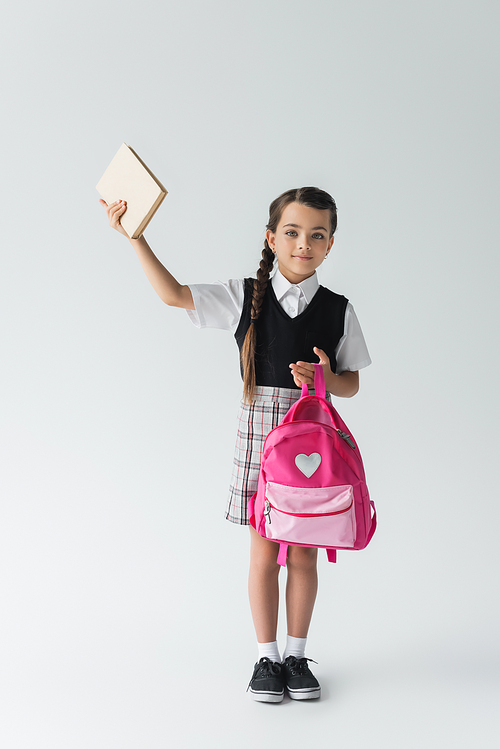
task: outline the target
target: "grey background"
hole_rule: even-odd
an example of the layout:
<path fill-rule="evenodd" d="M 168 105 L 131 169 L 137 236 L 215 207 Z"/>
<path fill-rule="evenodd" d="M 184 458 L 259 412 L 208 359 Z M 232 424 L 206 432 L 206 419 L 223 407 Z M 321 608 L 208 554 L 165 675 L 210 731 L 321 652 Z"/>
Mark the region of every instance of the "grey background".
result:
<path fill-rule="evenodd" d="M 2 82 L 1 465 L 1 742 L 5 749 L 254 746 L 263 739 L 296 748 L 326 741 L 344 747 L 496 747 L 499 687 L 498 522 L 498 294 L 498 4 L 489 1 L 254 2 L 26 3 L 5 7 L 1 27 Z M 200 283 L 252 274 L 258 266 L 270 201 L 287 188 L 312 184 L 331 192 L 339 205 L 339 228 L 332 256 L 320 270 L 320 282 L 352 299 L 374 363 L 362 373 L 359 395 L 335 403 L 360 444 L 381 524 L 371 547 L 359 554 L 344 553 L 335 568 L 321 555 L 319 596 L 307 645 L 324 692 L 318 704 L 253 704 L 244 693 L 257 652 L 247 599 L 248 531 L 223 521 L 241 388 L 235 342 L 226 332 L 196 330 L 183 310 L 169 309 L 155 296 L 127 240 L 109 228 L 94 186 L 123 140 L 133 146 L 170 192 L 145 234 L 156 254 L 182 283 Z M 287 629 L 280 621 L 280 646 Z"/>

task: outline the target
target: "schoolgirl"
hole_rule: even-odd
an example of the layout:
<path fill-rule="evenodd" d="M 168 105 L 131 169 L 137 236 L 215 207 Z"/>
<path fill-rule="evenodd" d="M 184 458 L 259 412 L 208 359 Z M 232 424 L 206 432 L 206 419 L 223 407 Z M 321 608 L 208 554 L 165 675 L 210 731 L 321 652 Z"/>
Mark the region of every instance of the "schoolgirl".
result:
<path fill-rule="evenodd" d="M 233 470 L 225 516 L 230 522 L 249 526 L 247 502 L 256 490 L 263 443 L 270 430 L 277 426 L 292 404 L 300 397 L 302 384 L 314 386 L 314 366 L 311 360 L 316 356 L 323 367 L 327 396 L 352 397 L 359 390 L 359 369 L 369 365 L 371 361 L 358 320 L 351 303 L 344 297 L 319 284 L 316 270 L 330 254 L 337 225 L 337 206 L 329 193 L 314 187 L 288 190 L 271 203 L 262 258 L 255 279 L 235 279 L 211 284 L 181 285 L 157 259 L 144 238 L 130 240 L 153 287 L 166 304 L 186 309 L 193 323 L 199 328 L 212 327 L 232 331 L 240 351 L 241 372 L 244 385 L 239 415 Z M 258 646 L 258 656 L 249 685 L 250 694 L 258 701 L 281 702 L 286 689 L 292 699 L 311 699 L 320 697 L 321 689 L 305 658 L 305 647 L 317 590 L 317 548 L 290 546 L 288 551 L 286 593 L 287 643 L 281 658 L 276 640 L 279 597 L 277 553 L 279 545 L 262 537 L 249 525 L 251 536 L 249 598 Z M 120 223 L 127 204 L 121 200 L 109 206 L 101 199 L 112 228 L 127 236 Z"/>

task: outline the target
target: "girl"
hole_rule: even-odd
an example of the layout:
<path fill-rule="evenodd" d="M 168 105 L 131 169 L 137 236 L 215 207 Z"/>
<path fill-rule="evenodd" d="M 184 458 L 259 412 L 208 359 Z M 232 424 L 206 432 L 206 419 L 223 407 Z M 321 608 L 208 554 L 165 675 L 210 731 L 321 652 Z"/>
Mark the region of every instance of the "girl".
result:
<path fill-rule="evenodd" d="M 336 203 L 329 194 L 313 186 L 286 191 L 271 203 L 265 243 L 256 279 L 243 279 L 199 285 L 181 285 L 158 260 L 143 237 L 130 241 L 152 286 L 167 305 L 185 308 L 196 327 L 214 327 L 232 331 L 239 347 L 244 390 L 240 411 L 233 471 L 225 517 L 233 523 L 248 525 L 247 502 L 257 489 L 261 454 L 265 437 L 281 420 L 293 403 L 300 397 L 302 385 L 314 386 L 314 365 L 310 360 L 315 355 L 323 366 L 327 396 L 353 397 L 359 389 L 358 371 L 371 363 L 362 332 L 352 306 L 347 299 L 319 285 L 316 270 L 330 254 L 337 224 Z M 281 659 L 276 641 L 279 597 L 277 556 L 279 545 L 262 537 L 249 525 L 251 537 L 249 596 L 258 645 L 258 657 L 249 686 L 251 695 L 258 701 L 281 702 L 286 688 L 292 699 L 319 698 L 322 689 L 308 666 L 305 646 L 317 590 L 317 549 L 290 545 L 288 553 L 286 592 L 287 642 Z M 112 228 L 127 236 L 119 222 L 127 207 L 123 199 L 109 206 L 101 199 Z"/>

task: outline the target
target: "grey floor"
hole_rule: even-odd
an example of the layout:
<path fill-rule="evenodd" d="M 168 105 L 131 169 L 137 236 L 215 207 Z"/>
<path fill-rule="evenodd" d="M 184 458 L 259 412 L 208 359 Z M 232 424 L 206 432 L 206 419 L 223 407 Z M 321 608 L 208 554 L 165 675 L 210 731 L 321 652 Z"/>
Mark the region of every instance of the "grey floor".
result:
<path fill-rule="evenodd" d="M 194 645 L 190 653 L 177 648 L 176 652 L 157 654 L 149 646 L 138 647 L 116 648 L 110 657 L 50 660 L 36 668 L 25 662 L 9 670 L 2 696 L 4 749 L 31 748 L 154 749 L 168 746 L 191 747 L 255 747 L 277 742 L 288 747 L 301 747 L 315 740 L 318 746 L 431 748 L 456 747 L 499 747 L 499 676 L 491 671 L 487 659 L 471 662 L 457 653 L 449 653 L 439 661 L 433 651 L 415 650 L 411 658 L 374 649 L 358 652 L 356 659 L 346 653 L 324 658 L 314 668 L 322 683 L 322 699 L 305 703 L 285 699 L 279 706 L 254 702 L 244 693 L 249 670 L 248 657 L 205 654 Z"/>

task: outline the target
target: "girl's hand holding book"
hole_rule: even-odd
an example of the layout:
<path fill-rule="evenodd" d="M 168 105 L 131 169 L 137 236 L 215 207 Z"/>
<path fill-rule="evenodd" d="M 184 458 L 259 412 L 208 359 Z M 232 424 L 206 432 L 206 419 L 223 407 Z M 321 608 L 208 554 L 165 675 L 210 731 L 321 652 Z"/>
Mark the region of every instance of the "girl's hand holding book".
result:
<path fill-rule="evenodd" d="M 99 199 L 100 204 L 105 208 L 108 217 L 109 225 L 120 233 L 129 238 L 128 234 L 124 230 L 119 220 L 126 210 L 126 201 L 116 201 L 108 206 L 108 205 L 103 199 Z"/>

